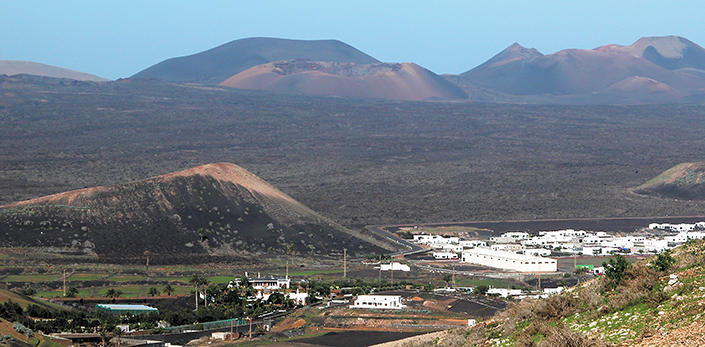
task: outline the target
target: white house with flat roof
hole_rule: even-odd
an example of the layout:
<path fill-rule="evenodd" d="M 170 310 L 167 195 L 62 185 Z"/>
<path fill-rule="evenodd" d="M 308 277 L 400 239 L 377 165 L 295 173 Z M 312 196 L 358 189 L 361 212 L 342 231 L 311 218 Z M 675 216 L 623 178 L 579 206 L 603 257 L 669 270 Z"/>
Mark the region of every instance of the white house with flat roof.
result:
<path fill-rule="evenodd" d="M 488 249 L 475 248 L 463 251 L 461 261 L 491 267 L 521 272 L 557 272 L 557 260 L 552 258 L 544 258 L 531 256 L 509 252 L 495 251 Z"/>
<path fill-rule="evenodd" d="M 267 278 L 249 278 L 248 280 L 251 284 L 254 289 L 259 290 L 277 290 L 285 288 L 288 289 L 290 288 L 290 280 L 288 277 L 282 278 L 269 277 Z"/>
<path fill-rule="evenodd" d="M 354 308 L 384 309 L 401 309 L 407 306 L 402 304 L 402 297 L 398 295 L 359 295 L 352 305 L 349 307 Z"/>

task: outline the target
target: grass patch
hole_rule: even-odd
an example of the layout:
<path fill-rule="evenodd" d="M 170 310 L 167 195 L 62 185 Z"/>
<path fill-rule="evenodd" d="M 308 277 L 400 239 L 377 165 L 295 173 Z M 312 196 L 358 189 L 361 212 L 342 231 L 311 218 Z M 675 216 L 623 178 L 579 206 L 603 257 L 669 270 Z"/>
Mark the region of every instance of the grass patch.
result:
<path fill-rule="evenodd" d="M 34 275 L 10 275 L 6 276 L 3 280 L 5 282 L 46 282 L 56 280 L 62 277 L 58 274 L 36 274 Z"/>
<path fill-rule="evenodd" d="M 151 287 L 157 288 L 163 296 L 168 296 L 163 291 L 165 286 L 145 285 L 136 285 L 134 286 L 122 286 L 100 287 L 76 288 L 78 289 L 78 293 L 75 297 L 79 298 L 104 297 L 108 290 L 112 288 L 113 289 L 122 291 L 121 298 L 138 297 L 149 297 L 148 292 Z M 63 297 L 63 292 L 62 288 L 57 290 L 47 291 L 41 291 L 36 294 L 37 297 L 54 298 Z M 171 296 L 186 295 L 190 295 L 194 288 L 187 286 L 172 286 L 174 290 Z"/>
<path fill-rule="evenodd" d="M 151 278 L 149 279 L 153 281 L 168 282 L 174 282 L 189 283 L 189 278 L 183 277 L 157 277 L 155 278 Z"/>
<path fill-rule="evenodd" d="M 76 273 L 71 275 L 71 276 L 66 279 L 69 281 L 85 281 L 98 280 L 106 276 L 108 274 L 102 274 L 80 273 Z"/>
<path fill-rule="evenodd" d="M 206 278 L 209 282 L 210 283 L 221 284 L 225 284 L 236 279 L 232 276 L 210 276 Z"/>
<path fill-rule="evenodd" d="M 108 281 L 119 282 L 139 281 L 148 279 L 148 278 L 144 276 L 132 275 L 113 275 L 115 276 L 111 276 L 107 279 Z"/>

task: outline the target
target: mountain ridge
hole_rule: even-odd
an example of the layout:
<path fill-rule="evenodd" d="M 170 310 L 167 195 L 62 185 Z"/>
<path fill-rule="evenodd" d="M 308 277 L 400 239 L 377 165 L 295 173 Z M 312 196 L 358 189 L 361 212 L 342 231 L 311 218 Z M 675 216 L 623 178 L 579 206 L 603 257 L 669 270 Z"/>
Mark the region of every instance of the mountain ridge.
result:
<path fill-rule="evenodd" d="M 297 40 L 261 37 L 255 37 L 235 40 L 201 52 L 185 56 L 171 58 L 151 66 L 137 73 L 129 78 L 156 78 L 169 82 L 191 82 L 215 85 L 236 74 L 258 65 L 281 60 L 304 59 L 320 61 L 343 62 L 349 62 L 366 64 L 379 62 L 378 60 L 339 40 Z"/>
<path fill-rule="evenodd" d="M 23 74 L 56 78 L 66 78 L 80 81 L 103 82 L 111 81 L 105 78 L 82 72 L 45 64 L 27 61 L 4 60 L 0 60 L 0 75 L 4 75 L 13 76 Z"/>

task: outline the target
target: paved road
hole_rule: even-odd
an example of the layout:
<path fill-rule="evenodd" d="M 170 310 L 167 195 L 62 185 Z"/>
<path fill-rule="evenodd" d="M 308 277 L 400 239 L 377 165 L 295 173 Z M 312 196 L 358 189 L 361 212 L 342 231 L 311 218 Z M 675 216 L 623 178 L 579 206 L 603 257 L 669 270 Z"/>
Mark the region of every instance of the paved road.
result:
<path fill-rule="evenodd" d="M 367 229 L 391 241 L 392 242 L 408 248 L 408 250 L 395 253 L 392 254 L 392 256 L 399 256 L 401 255 L 406 256 L 419 253 L 423 253 L 429 249 L 424 248 L 405 239 L 399 237 L 383 229 L 384 226 L 376 225 L 372 225 L 370 226 L 366 226 L 366 230 Z"/>

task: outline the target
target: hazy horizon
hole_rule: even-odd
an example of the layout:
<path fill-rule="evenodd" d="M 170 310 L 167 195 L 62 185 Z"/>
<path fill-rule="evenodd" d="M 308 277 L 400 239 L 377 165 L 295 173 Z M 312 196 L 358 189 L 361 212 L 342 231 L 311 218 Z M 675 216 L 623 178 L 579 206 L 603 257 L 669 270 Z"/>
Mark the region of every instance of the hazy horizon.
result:
<path fill-rule="evenodd" d="M 606 44 L 629 45 L 644 36 L 682 36 L 700 45 L 705 44 L 705 34 L 697 24 L 705 3 L 684 0 L 676 6 L 654 1 L 594 2 L 577 4 L 555 1 L 528 3 L 520 1 L 500 1 L 478 4 L 459 1 L 436 3 L 405 1 L 339 3 L 318 1 L 299 2 L 285 1 L 240 2 L 214 1 L 209 2 L 125 1 L 119 4 L 81 1 L 44 2 L 43 1 L 4 1 L 0 16 L 0 59 L 31 61 L 84 72 L 112 79 L 125 78 L 165 59 L 197 53 L 234 40 L 251 37 L 269 37 L 311 40 L 336 38 L 384 62 L 414 62 L 437 73 L 461 73 L 477 66 L 514 42 L 547 54 L 568 48 L 590 49 Z"/>

